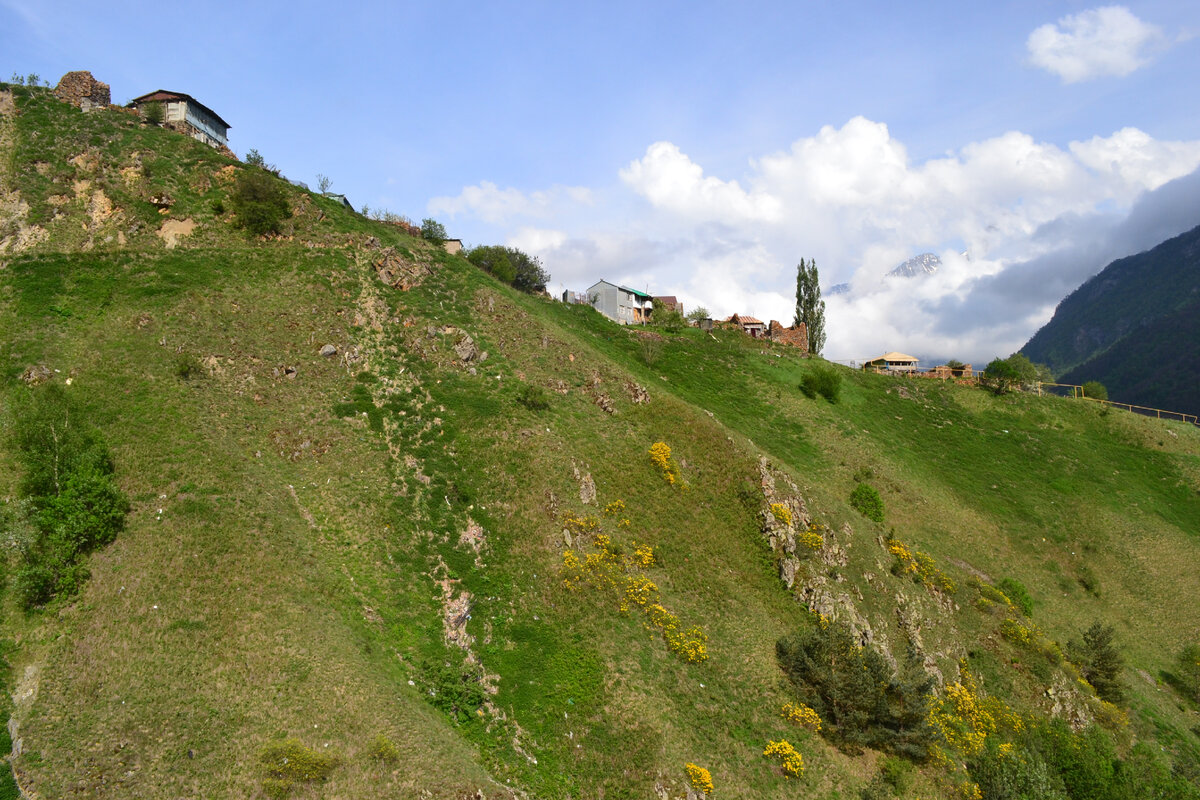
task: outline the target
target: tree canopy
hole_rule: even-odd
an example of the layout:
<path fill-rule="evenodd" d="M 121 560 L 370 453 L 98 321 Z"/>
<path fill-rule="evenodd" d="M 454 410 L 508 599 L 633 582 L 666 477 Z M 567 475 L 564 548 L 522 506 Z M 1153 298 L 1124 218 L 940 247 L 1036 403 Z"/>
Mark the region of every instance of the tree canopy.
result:
<path fill-rule="evenodd" d="M 797 268 L 795 315 L 793 325 L 804 323 L 807 330 L 809 353 L 813 355 L 819 355 L 823 349 L 826 340 L 825 327 L 825 303 L 821 298 L 818 272 L 814 259 L 806 262 L 803 258 Z"/>
<path fill-rule="evenodd" d="M 538 258 L 527 254 L 516 248 L 495 245 L 474 247 L 467 255 L 468 261 L 502 281 L 524 292 L 533 293 L 544 291 L 550 275 L 542 266 Z"/>

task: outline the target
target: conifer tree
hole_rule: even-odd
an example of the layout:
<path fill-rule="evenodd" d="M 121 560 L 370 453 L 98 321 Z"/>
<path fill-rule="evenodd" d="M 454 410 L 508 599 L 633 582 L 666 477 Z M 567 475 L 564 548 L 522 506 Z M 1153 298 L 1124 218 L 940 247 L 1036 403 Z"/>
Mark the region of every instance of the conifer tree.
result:
<path fill-rule="evenodd" d="M 795 315 L 793 325 L 797 325 L 802 322 L 806 325 L 809 349 L 811 355 L 820 355 L 825 343 L 825 304 L 821 297 L 818 273 L 814 258 L 807 263 L 802 259 L 797 268 Z"/>

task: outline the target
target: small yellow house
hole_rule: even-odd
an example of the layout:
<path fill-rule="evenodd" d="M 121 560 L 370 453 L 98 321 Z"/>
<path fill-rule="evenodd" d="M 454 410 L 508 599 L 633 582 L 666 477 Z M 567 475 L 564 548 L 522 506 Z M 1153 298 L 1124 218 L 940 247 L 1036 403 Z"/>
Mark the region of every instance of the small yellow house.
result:
<path fill-rule="evenodd" d="M 919 360 L 913 356 L 893 351 L 863 363 L 863 368 L 884 372 L 912 372 L 916 371 Z"/>

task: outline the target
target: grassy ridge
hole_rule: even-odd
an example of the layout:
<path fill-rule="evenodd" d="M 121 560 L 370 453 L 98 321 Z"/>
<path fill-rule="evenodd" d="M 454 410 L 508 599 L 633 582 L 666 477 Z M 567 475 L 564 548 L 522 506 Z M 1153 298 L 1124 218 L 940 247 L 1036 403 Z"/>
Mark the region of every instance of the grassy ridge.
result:
<path fill-rule="evenodd" d="M 17 642 L 14 676 L 38 675 L 36 700 L 17 710 L 26 752 L 15 763 L 24 783 L 46 796 L 254 796 L 275 786 L 267 758 L 291 740 L 333 759 L 327 779 L 290 789 L 295 796 L 498 796 L 508 783 L 536 797 L 684 795 L 686 762 L 707 767 L 719 792 L 736 797 L 852 797 L 877 774 L 876 755 L 851 755 L 779 717 L 789 695 L 774 656 L 778 638 L 818 623 L 805 604 L 871 631 L 875 646 L 900 656 L 913 640 L 944 685 L 954 683 L 964 662 L 989 691 L 1023 713 L 1091 716 L 1099 707 L 1052 652 L 1097 619 L 1116 626 L 1129 663 L 1130 727 L 1115 737 L 1123 757 L 1136 739 L 1164 746 L 1184 776 L 1200 768 L 1193 709 L 1159 679 L 1200 627 L 1194 571 L 1200 516 L 1200 438 L 1196 430 L 1054 398 L 998 397 L 950 385 L 843 372 L 840 403 L 806 399 L 796 388 L 813 363 L 732 333 L 644 334 L 612 325 L 593 311 L 515 293 L 463 262 L 289 186 L 295 225 L 289 240 L 249 240 L 213 208 L 228 197 L 227 160 L 167 131 L 140 128 L 122 113 L 81 115 L 35 92 L 23 91 L 12 182 L 50 236 L 0 268 L 0 366 L 6 409 L 30 391 L 18 377 L 36 363 L 52 368 L 112 446 L 122 488 L 135 504 L 124 533 L 91 561 L 93 577 L 78 597 L 27 617 L 5 600 L 5 628 Z M 795 591 L 786 590 L 766 538 L 762 456 L 781 496 L 791 479 L 830 546 L 799 559 Z M 82 175 L 76 154 L 96 151 L 92 175 L 108 175 L 141 151 L 151 167 L 140 190 L 105 183 L 124 213 L 79 238 L 89 205 L 50 202 Z M 665 610 L 707 635 L 708 661 L 688 664 L 637 606 L 620 610 L 624 578 L 653 581 Z M 658 557 L 643 567 L 622 560 L 615 589 L 598 579 L 564 586 L 564 553 L 597 553 L 598 544 L 568 519 L 593 517 L 623 557 L 648 544 Z M 1042 645 L 1014 642 L 1011 611 L 990 585 L 1015 578 L 1030 591 Z M 384 285 L 371 267 L 384 248 L 427 267 L 428 277 L 405 293 Z M 958 588 L 950 595 L 899 569 L 885 536 L 927 556 Z M 789 778 L 762 755 L 767 740 L 794 743 L 808 765 L 802 779 Z M 880 527 L 847 504 L 859 480 L 879 488 L 887 513 Z M 169 251 L 151 225 L 180 209 L 199 227 Z M 932 765 L 914 774 L 911 796 L 952 796 L 959 789 Z M 666 482 L 647 451 L 666 441 L 688 488 Z M 5 443 L 0 454 L 0 496 L 16 491 L 15 462 Z M 176 196 L 172 212 L 161 216 L 148 197 L 163 186 Z M 549 400 L 541 411 L 520 402 L 533 387 Z M 35 139 L 54 169 L 30 165 Z"/>

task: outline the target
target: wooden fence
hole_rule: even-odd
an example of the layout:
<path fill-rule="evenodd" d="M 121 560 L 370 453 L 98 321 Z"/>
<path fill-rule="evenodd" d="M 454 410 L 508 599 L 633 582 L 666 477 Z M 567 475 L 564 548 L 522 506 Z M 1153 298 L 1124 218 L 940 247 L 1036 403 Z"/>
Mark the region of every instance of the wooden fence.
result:
<path fill-rule="evenodd" d="M 1200 418 L 1195 414 L 1172 411 L 1120 402 L 1087 397 L 1084 393 L 1082 386 L 1075 385 L 1039 382 L 1036 390 L 1038 394 L 1048 393 L 1063 396 L 1068 396 L 1066 392 L 1054 391 L 1054 389 L 1068 390 L 1071 398 L 1082 399 L 1124 409 L 1130 412 L 1162 419 L 1178 420 L 1195 425 L 1200 425 Z M 1050 391 L 1046 392 L 1044 387 L 1050 387 Z"/>

